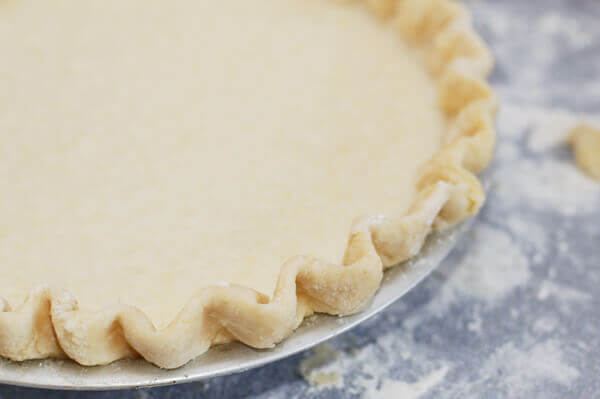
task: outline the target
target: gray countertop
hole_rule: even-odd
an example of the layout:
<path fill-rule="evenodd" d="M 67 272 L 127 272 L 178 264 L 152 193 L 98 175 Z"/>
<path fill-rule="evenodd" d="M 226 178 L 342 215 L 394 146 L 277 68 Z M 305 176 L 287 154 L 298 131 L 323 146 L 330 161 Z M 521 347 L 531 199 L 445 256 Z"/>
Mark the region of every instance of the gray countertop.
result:
<path fill-rule="evenodd" d="M 191 398 L 260 398 L 271 399 L 305 397 L 334 398 L 469 398 L 474 397 L 497 398 L 600 398 L 600 220 L 600 185 L 585 177 L 573 164 L 572 155 L 563 142 L 569 128 L 579 121 L 588 120 L 600 124 L 600 0 L 474 0 L 467 3 L 473 12 L 477 28 L 491 45 L 498 63 L 492 79 L 502 105 L 498 120 L 499 146 L 491 173 L 493 182 L 488 201 L 474 228 L 438 270 L 421 285 L 377 317 L 321 347 L 256 370 L 199 383 L 137 391 L 69 393 L 0 386 L 0 398 L 105 397 L 144 398 L 164 397 Z"/>

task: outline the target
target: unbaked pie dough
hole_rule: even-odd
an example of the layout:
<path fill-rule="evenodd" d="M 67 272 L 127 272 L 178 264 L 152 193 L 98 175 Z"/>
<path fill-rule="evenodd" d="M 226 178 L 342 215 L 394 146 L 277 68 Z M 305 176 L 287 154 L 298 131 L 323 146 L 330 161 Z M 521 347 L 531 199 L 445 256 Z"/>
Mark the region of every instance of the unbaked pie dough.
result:
<path fill-rule="evenodd" d="M 600 181 L 600 130 L 587 124 L 580 124 L 573 129 L 570 133 L 569 140 L 574 152 L 576 163 L 587 175 L 596 180 Z"/>
<path fill-rule="evenodd" d="M 342 315 L 358 312 L 378 288 L 383 270 L 417 254 L 429 231 L 459 222 L 480 209 L 484 195 L 474 175 L 490 162 L 493 151 L 495 100 L 485 78 L 492 65 L 490 54 L 470 26 L 469 16 L 461 6 L 448 0 L 341 2 L 322 0 L 116 1 L 67 0 L 44 2 L 13 0 L 0 3 L 0 78 L 0 297 L 0 354 L 15 360 L 67 356 L 86 366 L 139 355 L 161 367 L 178 367 L 221 341 L 238 340 L 255 347 L 270 347 L 290 334 L 306 315 L 316 311 Z"/>

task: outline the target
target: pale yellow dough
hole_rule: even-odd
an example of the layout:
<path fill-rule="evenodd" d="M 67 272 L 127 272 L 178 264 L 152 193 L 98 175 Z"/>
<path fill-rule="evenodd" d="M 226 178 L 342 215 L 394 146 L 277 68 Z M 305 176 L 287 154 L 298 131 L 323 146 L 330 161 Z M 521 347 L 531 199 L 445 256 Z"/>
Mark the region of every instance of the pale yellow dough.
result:
<path fill-rule="evenodd" d="M 600 182 L 600 129 L 591 126 L 586 124 L 580 124 L 571 131 L 569 139 L 574 152 L 576 163 L 587 175 Z"/>
<path fill-rule="evenodd" d="M 318 0 L 120 1 L 70 1 L 45 2 L 19 1 L 0 10 L 0 73 L 5 89 L 0 100 L 0 221 L 0 295 L 17 304 L 37 284 L 48 283 L 69 289 L 83 308 L 98 308 L 116 302 L 138 305 L 160 327 L 169 322 L 195 291 L 222 281 L 241 284 L 271 295 L 283 260 L 294 255 L 312 255 L 337 263 L 341 262 L 353 218 L 362 214 L 405 212 L 414 196 L 416 170 L 439 149 L 445 124 L 433 82 L 419 61 L 419 54 L 362 8 Z"/>
<path fill-rule="evenodd" d="M 417 255 L 431 232 L 460 222 L 479 211 L 486 197 L 476 175 L 488 165 L 494 153 L 496 100 L 486 80 L 494 62 L 487 48 L 473 30 L 467 9 L 451 0 L 371 0 L 348 2 L 325 0 L 54 0 L 50 1 L 0 0 L 0 235 L 0 356 L 16 360 L 66 356 L 83 365 L 98 365 L 137 355 L 165 369 L 179 367 L 219 343 L 236 340 L 256 348 L 270 348 L 291 334 L 307 315 L 318 312 L 343 316 L 362 311 L 378 290 L 385 270 Z"/>

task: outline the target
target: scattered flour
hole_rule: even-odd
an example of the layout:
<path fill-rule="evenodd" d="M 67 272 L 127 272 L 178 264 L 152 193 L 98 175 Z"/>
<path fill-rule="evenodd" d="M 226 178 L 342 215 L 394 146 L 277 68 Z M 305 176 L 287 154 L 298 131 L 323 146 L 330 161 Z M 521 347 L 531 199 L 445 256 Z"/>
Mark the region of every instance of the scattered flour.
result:
<path fill-rule="evenodd" d="M 450 307 L 463 301 L 467 298 L 473 298 L 482 302 L 487 307 L 497 306 L 511 291 L 518 287 L 523 286 L 528 282 L 531 276 L 529 261 L 517 244 L 508 233 L 485 224 L 479 224 L 474 227 L 473 238 L 464 244 L 468 245 L 468 249 L 457 267 L 449 270 L 439 269 L 435 274 L 443 276 L 445 280 L 439 292 L 425 307 L 407 318 L 404 323 L 408 329 L 412 329 L 433 317 L 445 317 Z M 482 332 L 483 323 L 479 312 L 474 312 L 472 321 L 467 325 L 467 330 L 478 334 Z"/>
<path fill-rule="evenodd" d="M 600 122 L 600 118 L 596 115 L 573 112 L 562 108 L 549 107 L 527 104 L 512 104 L 505 101 L 500 109 L 497 124 L 498 130 L 501 134 L 498 151 L 519 151 L 519 148 L 515 148 L 515 140 L 527 138 L 527 148 L 531 151 L 539 153 L 561 146 L 566 146 L 569 132 L 574 125 L 583 122 L 593 124 Z"/>
<path fill-rule="evenodd" d="M 522 253 L 515 242 L 503 231 L 481 224 L 475 231 L 478 243 L 467 253 L 459 269 L 451 276 L 449 284 L 462 292 L 491 302 L 504 296 L 518 286 L 525 284 L 530 276 L 527 258 Z"/>
<path fill-rule="evenodd" d="M 552 108 L 521 104 L 517 105 L 506 104 L 503 108 L 501 116 L 503 123 L 502 127 L 506 129 L 506 133 L 513 138 L 520 137 L 524 134 L 529 134 L 527 144 L 530 151 L 537 152 L 544 152 L 560 146 L 566 146 L 568 136 L 572 128 L 576 125 L 582 123 L 587 123 L 593 125 L 600 123 L 600 119 L 597 115 L 580 113 L 560 108 Z M 501 130 L 504 138 L 505 131 Z"/>
<path fill-rule="evenodd" d="M 457 269 L 452 272 L 448 277 L 447 287 L 452 290 L 487 301 L 491 303 L 503 297 L 515 288 L 526 283 L 530 277 L 528 258 L 523 254 L 514 240 L 506 233 L 501 230 L 480 223 L 474 230 L 474 238 L 469 244 L 469 248 Z"/>
<path fill-rule="evenodd" d="M 501 13 L 497 13 L 495 18 L 490 18 L 481 22 L 487 27 L 497 36 L 503 36 L 507 34 L 510 30 L 510 23 L 511 21 L 507 18 L 506 14 Z"/>
<path fill-rule="evenodd" d="M 591 44 L 593 40 L 593 37 L 589 31 L 584 30 L 581 23 L 580 23 L 574 18 L 565 18 L 565 16 L 553 11 L 549 11 L 542 15 L 538 22 L 537 27 L 540 32 L 548 36 L 557 35 L 565 38 L 570 42 L 571 46 L 582 47 Z"/>
<path fill-rule="evenodd" d="M 503 146 L 498 146 L 496 151 L 495 158 L 496 162 L 500 162 L 505 163 L 517 161 L 520 156 L 520 150 L 515 146 L 509 146 L 505 145 Z"/>
<path fill-rule="evenodd" d="M 415 399 L 420 397 L 424 394 L 443 381 L 448 371 L 448 367 L 444 366 L 439 369 L 432 372 L 426 375 L 417 381 L 410 383 L 399 381 L 387 380 L 378 388 L 374 385 L 374 380 L 367 380 L 362 383 L 366 388 L 364 394 L 364 399 L 390 399 L 394 398 L 409 399 Z"/>
<path fill-rule="evenodd" d="M 472 332 L 476 334 L 481 334 L 483 330 L 482 331 L 483 321 L 481 316 L 482 315 L 478 312 L 473 315 L 473 319 L 467 324 L 467 329 Z"/>
<path fill-rule="evenodd" d="M 440 365 L 438 361 L 423 358 L 417 343 L 410 339 L 406 344 L 400 343 L 407 337 L 402 336 L 387 335 L 373 344 L 364 347 L 352 353 L 339 352 L 329 347 L 322 347 L 313 351 L 314 355 L 304 360 L 301 366 L 301 373 L 313 387 L 307 392 L 315 394 L 321 389 L 334 388 L 344 388 L 344 392 L 369 399 L 397 398 L 408 399 L 416 399 L 428 393 L 438 385 L 443 383 L 452 366 Z M 580 376 L 580 372 L 565 361 L 560 342 L 551 338 L 524 349 L 519 348 L 512 342 L 507 343 L 496 350 L 484 363 L 473 379 L 469 377 L 454 381 L 448 381 L 445 386 L 450 397 L 456 392 L 477 394 L 485 386 L 488 390 L 491 382 L 495 391 L 504 393 L 509 397 L 520 397 L 547 383 L 553 383 L 567 386 Z M 406 369 L 417 368 L 425 371 L 417 377 L 392 378 L 389 374 L 394 360 L 381 355 L 381 350 L 397 352 L 404 345 L 413 346 L 413 350 L 417 349 L 417 367 L 412 366 L 407 359 Z M 539 318 L 533 329 L 541 333 L 553 331 L 558 323 L 556 319 Z M 326 377 L 324 383 L 316 376 L 330 376 L 335 375 L 335 382 L 331 383 Z"/>
<path fill-rule="evenodd" d="M 548 340 L 537 344 L 527 350 L 519 350 L 511 341 L 501 347 L 487 360 L 482 369 L 481 376 L 483 380 L 488 379 L 495 381 L 499 389 L 504 390 L 508 397 L 524 397 L 525 393 L 532 391 L 535 387 L 548 381 L 563 385 L 567 385 L 576 379 L 579 375 L 578 371 L 564 361 L 560 343 L 555 340 Z"/>
<path fill-rule="evenodd" d="M 524 204 L 533 209 L 554 211 L 568 216 L 596 211 L 600 203 L 600 185 L 587 177 L 578 169 L 572 159 L 561 160 L 548 156 L 550 151 L 566 146 L 565 142 L 569 131 L 578 121 L 594 119 L 559 109 L 547 109 L 531 106 L 505 106 L 500 116 L 503 139 L 499 144 L 500 148 L 510 148 L 514 151 L 519 150 L 519 139 L 527 139 L 528 150 L 535 154 L 530 157 L 519 157 L 510 162 L 502 162 L 495 172 L 495 179 L 505 183 L 496 191 L 507 206 L 518 208 Z"/>
<path fill-rule="evenodd" d="M 515 148 L 515 144 L 514 141 L 522 137 L 530 124 L 530 120 L 526 117 L 529 113 L 528 110 L 523 108 L 519 105 L 503 104 L 499 110 L 496 122 L 498 134 L 500 135 L 497 145 L 499 150 L 503 147 L 512 147 L 515 151 L 519 151 L 519 148 Z"/>
<path fill-rule="evenodd" d="M 299 366 L 299 372 L 307 382 L 314 386 L 321 387 L 342 387 L 343 381 L 340 374 L 341 370 L 336 366 L 335 362 L 339 357 L 341 353 L 330 346 L 326 344 L 321 344 L 312 349 L 312 355 L 302 360 Z"/>
<path fill-rule="evenodd" d="M 559 322 L 556 318 L 547 316 L 543 316 L 536 320 L 533 325 L 533 330 L 538 333 L 548 333 L 553 331 L 559 326 Z"/>
<path fill-rule="evenodd" d="M 579 291 L 569 287 L 547 280 L 541 283 L 537 296 L 538 300 L 544 301 L 551 297 L 557 299 L 562 302 L 583 302 L 591 300 L 591 296 L 587 293 Z"/>
<path fill-rule="evenodd" d="M 580 213 L 590 213 L 598 209 L 598 202 L 600 198 L 600 186 L 581 173 L 573 163 L 564 162 L 553 160 L 536 161 L 532 160 L 523 160 L 503 169 L 501 173 L 506 178 L 512 175 L 511 187 L 501 193 L 503 199 L 512 203 L 516 206 L 520 204 L 526 204 L 534 209 L 545 210 L 550 210 L 570 216 Z M 514 191 L 518 188 L 518 193 Z"/>
<path fill-rule="evenodd" d="M 452 366 L 448 363 L 441 365 L 437 359 L 428 356 L 428 349 L 415 341 L 409 332 L 396 332 L 383 335 L 374 342 L 355 350 L 341 352 L 334 349 L 326 344 L 320 345 L 313 349 L 311 355 L 300 362 L 299 372 L 311 386 L 310 391 L 315 393 L 322 389 L 343 388 L 345 392 L 367 398 L 401 398 L 406 399 L 417 398 L 428 391 L 436 385 L 442 382 Z M 393 374 L 394 367 L 397 363 L 394 357 L 386 356 L 385 353 L 396 353 L 401 355 L 405 365 L 404 370 L 410 370 L 409 376 L 400 377 Z M 412 376 L 417 371 L 417 377 Z"/>
<path fill-rule="evenodd" d="M 512 215 L 506 220 L 505 224 L 514 236 L 514 239 L 520 243 L 527 243 L 533 248 L 538 256 L 545 256 L 548 252 L 548 242 L 547 231 L 539 224 L 533 223 L 524 216 L 522 215 Z"/>
<path fill-rule="evenodd" d="M 562 109 L 550 108 L 541 108 L 533 106 L 523 108 L 521 112 L 527 111 L 531 129 L 527 144 L 530 150 L 538 153 L 550 150 L 559 147 L 566 147 L 568 137 L 570 132 L 573 127 L 582 121 L 594 121 L 592 117 Z"/>
<path fill-rule="evenodd" d="M 338 372 L 313 372 L 304 377 L 312 386 L 329 387 L 342 388 L 343 384 L 342 378 Z"/>

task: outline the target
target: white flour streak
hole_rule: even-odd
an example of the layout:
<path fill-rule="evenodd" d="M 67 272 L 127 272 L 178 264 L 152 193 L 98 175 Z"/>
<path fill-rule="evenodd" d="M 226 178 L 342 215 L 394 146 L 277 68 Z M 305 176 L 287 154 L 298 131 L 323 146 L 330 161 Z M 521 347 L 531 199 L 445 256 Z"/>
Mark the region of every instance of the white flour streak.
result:
<path fill-rule="evenodd" d="M 379 338 L 375 342 L 356 350 L 345 352 L 340 352 L 326 345 L 321 345 L 312 350 L 312 355 L 306 358 L 300 363 L 299 372 L 311 385 L 311 391 L 318 391 L 322 389 L 341 388 L 348 392 L 364 395 L 365 398 L 384 398 L 391 397 L 414 398 L 429 391 L 432 387 L 442 382 L 451 365 L 447 361 L 442 365 L 427 356 L 427 348 L 414 341 L 411 333 L 405 333 L 396 331 L 392 334 L 386 334 Z M 412 371 L 425 370 L 413 381 L 399 381 L 398 377 L 390 374 L 397 361 L 392 357 L 381 355 L 386 353 L 395 353 L 400 355 L 407 365 L 412 364 Z"/>
<path fill-rule="evenodd" d="M 510 139 L 520 138 L 529 132 L 528 147 L 533 152 L 543 152 L 562 145 L 566 146 L 566 142 L 569 132 L 577 123 L 584 122 L 594 125 L 600 123 L 600 118 L 596 115 L 573 112 L 562 108 L 546 108 L 534 105 L 504 103 L 499 113 L 498 128 L 502 139 Z M 498 145 L 503 146 L 507 143 L 503 140 Z"/>
<path fill-rule="evenodd" d="M 436 274 L 445 276 L 446 280 L 440 291 L 425 308 L 407 318 L 404 324 L 408 329 L 413 329 L 424 321 L 434 317 L 444 317 L 450 307 L 471 298 L 481 301 L 488 307 L 496 306 L 517 287 L 525 285 L 531 277 L 531 273 L 527 257 L 522 253 L 517 244 L 507 233 L 484 224 L 475 225 L 471 240 L 468 244 L 468 251 L 461 260 L 457 268 L 447 271 L 441 268 Z M 478 334 L 482 332 L 483 323 L 480 319 L 480 315 L 476 312 L 468 328 L 472 332 Z"/>
<path fill-rule="evenodd" d="M 550 210 L 570 216 L 580 213 L 589 213 L 597 210 L 600 199 L 600 185 L 588 178 L 571 162 L 564 162 L 548 159 L 541 161 L 525 159 L 506 166 L 497 173 L 497 177 L 508 182 L 498 192 L 507 205 L 518 206 L 525 205 L 537 210 Z"/>
<path fill-rule="evenodd" d="M 538 333 L 547 333 L 551 332 L 555 330 L 559 324 L 559 322 L 556 318 L 547 316 L 549 317 L 542 317 L 536 320 L 533 325 L 533 330 Z"/>
<path fill-rule="evenodd" d="M 517 241 L 526 243 L 532 246 L 536 253 L 543 256 L 548 252 L 548 243 L 547 232 L 541 225 L 533 223 L 529 220 L 524 219 L 523 215 L 513 215 L 506 220 L 506 225 L 514 236 L 515 240 Z"/>
<path fill-rule="evenodd" d="M 578 47 L 582 47 L 588 45 L 592 42 L 592 35 L 584 30 L 581 25 L 575 18 L 567 18 L 556 12 L 552 11 L 544 14 L 539 20 L 537 25 L 540 32 L 548 36 L 555 35 L 563 37 L 568 40 L 571 46 Z"/>
<path fill-rule="evenodd" d="M 579 376 L 579 372 L 564 361 L 560 343 L 555 340 L 548 340 L 533 346 L 528 350 L 521 350 L 515 347 L 511 341 L 500 348 L 487 360 L 482 369 L 481 379 L 492 379 L 497 381 L 498 387 L 506 392 L 509 397 L 523 397 L 526 392 L 532 391 L 536 387 L 548 381 L 563 385 L 567 385 Z"/>
<path fill-rule="evenodd" d="M 501 136 L 498 145 L 502 147 L 508 144 L 514 146 L 514 144 L 509 141 L 522 137 L 531 122 L 529 118 L 530 113 L 528 107 L 523 108 L 522 106 L 507 104 L 503 104 L 499 111 L 497 122 L 497 127 L 498 131 Z"/>
<path fill-rule="evenodd" d="M 537 296 L 538 300 L 544 301 L 551 297 L 559 301 L 566 302 L 583 302 L 591 300 L 591 296 L 587 293 L 576 290 L 566 286 L 558 284 L 554 282 L 546 280 L 547 281 L 542 282 Z"/>
<path fill-rule="evenodd" d="M 524 106 L 514 107 L 508 108 L 512 118 L 517 113 L 525 115 L 528 121 L 528 125 L 531 129 L 528 145 L 529 149 L 536 152 L 543 152 L 559 146 L 565 146 L 569 133 L 574 126 L 580 123 L 585 122 L 593 125 L 600 123 L 598 116 L 572 112 L 564 109 L 556 108 L 543 108 L 535 106 Z"/>
<path fill-rule="evenodd" d="M 501 127 L 504 140 L 499 142 L 500 148 L 499 153 L 510 153 L 518 150 L 517 139 L 528 137 L 528 149 L 539 156 L 534 159 L 517 159 L 513 156 L 512 162 L 503 162 L 496 172 L 495 177 L 500 181 L 504 182 L 497 191 L 506 206 L 520 207 L 524 204 L 534 209 L 555 211 L 567 215 L 574 215 L 578 213 L 588 213 L 597 210 L 600 202 L 600 185 L 585 176 L 575 165 L 573 160 L 558 160 L 548 156 L 548 152 L 566 146 L 565 142 L 569 131 L 577 122 L 585 120 L 594 123 L 593 117 L 574 114 L 561 109 L 548 109 L 532 106 L 505 106 L 501 115 Z"/>
<path fill-rule="evenodd" d="M 475 229 L 473 242 L 458 268 L 449 276 L 448 286 L 461 293 L 491 302 L 503 297 L 513 289 L 526 283 L 530 276 L 528 261 L 516 244 L 507 234 L 500 230 L 484 225 L 478 225 Z"/>
<path fill-rule="evenodd" d="M 362 383 L 368 387 L 363 394 L 366 399 L 388 399 L 392 398 L 411 399 L 415 399 L 420 397 L 424 394 L 443 381 L 449 369 L 445 366 L 426 375 L 417 381 L 410 383 L 399 381 L 388 380 L 384 382 L 380 388 L 375 387 L 372 379 Z"/>
<path fill-rule="evenodd" d="M 477 334 L 481 334 L 482 332 L 483 321 L 479 312 L 478 312 L 473 315 L 473 319 L 467 324 L 467 329 L 472 332 Z"/>
<path fill-rule="evenodd" d="M 529 120 L 530 118 L 531 133 L 528 143 L 529 149 L 536 152 L 541 152 L 549 150 L 556 147 L 566 145 L 568 135 L 570 131 L 578 121 L 583 119 L 583 117 L 563 110 L 558 109 L 552 110 L 533 107 L 527 107 Z"/>

